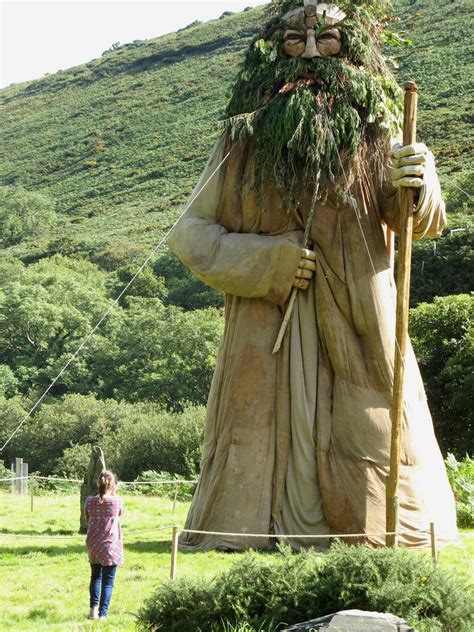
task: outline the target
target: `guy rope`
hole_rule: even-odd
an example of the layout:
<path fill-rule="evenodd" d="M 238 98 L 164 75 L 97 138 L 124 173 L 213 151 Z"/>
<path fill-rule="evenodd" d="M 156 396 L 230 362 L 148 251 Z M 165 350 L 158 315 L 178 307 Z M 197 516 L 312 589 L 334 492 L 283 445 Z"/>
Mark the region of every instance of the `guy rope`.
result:
<path fill-rule="evenodd" d="M 162 239 L 155 245 L 137 271 L 115 299 L 96 324 L 81 342 L 79 346 L 49 385 L 25 415 L 5 442 L 0 448 L 0 455 L 5 448 L 19 431 L 56 383 L 69 366 L 76 358 L 92 336 L 109 314 L 118 304 L 122 297 L 128 290 L 138 276 L 165 242 L 175 226 L 191 205 L 207 186 L 210 181 L 216 173 L 228 158 L 233 149 L 231 148 L 210 175 L 196 194 L 192 198 L 185 207 L 171 227 L 167 231 Z"/>

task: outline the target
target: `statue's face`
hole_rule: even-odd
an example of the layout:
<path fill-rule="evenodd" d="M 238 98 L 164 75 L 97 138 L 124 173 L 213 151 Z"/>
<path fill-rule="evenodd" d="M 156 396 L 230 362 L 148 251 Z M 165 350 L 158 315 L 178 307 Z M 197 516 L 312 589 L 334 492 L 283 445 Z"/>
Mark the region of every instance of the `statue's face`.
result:
<path fill-rule="evenodd" d="M 282 49 L 285 55 L 295 58 L 312 59 L 316 57 L 331 57 L 337 55 L 341 49 L 341 34 L 336 24 L 346 16 L 334 5 L 320 4 L 316 6 L 309 4 L 307 6 L 292 10 L 282 17 L 283 35 L 283 42 Z"/>

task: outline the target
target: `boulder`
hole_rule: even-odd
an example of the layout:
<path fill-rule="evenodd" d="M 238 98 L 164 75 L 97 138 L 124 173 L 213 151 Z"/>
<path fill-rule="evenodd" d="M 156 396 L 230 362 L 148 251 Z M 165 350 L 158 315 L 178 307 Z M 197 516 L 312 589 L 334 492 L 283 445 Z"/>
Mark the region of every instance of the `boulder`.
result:
<path fill-rule="evenodd" d="M 84 482 L 81 486 L 80 495 L 80 524 L 79 533 L 87 533 L 87 525 L 85 515 L 85 504 L 86 498 L 97 494 L 97 481 L 101 472 L 106 469 L 105 458 L 102 449 L 98 446 L 93 446 L 88 469 L 84 478 Z"/>
<path fill-rule="evenodd" d="M 297 624 L 285 629 L 283 632 L 314 632 L 319 631 L 348 632 L 416 632 L 413 628 L 406 624 L 404 620 L 392 614 L 357 610 L 356 609 L 342 611 L 315 619 Z"/>

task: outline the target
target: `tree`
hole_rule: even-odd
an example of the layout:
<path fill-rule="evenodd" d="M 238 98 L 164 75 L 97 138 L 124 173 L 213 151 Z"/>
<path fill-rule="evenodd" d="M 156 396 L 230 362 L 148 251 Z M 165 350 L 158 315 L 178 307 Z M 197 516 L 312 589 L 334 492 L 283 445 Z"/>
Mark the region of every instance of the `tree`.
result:
<path fill-rule="evenodd" d="M 49 259 L 45 259 L 29 267 L 18 279 L 7 284 L 0 290 L 0 354 L 3 360 L 14 372 L 22 392 L 45 388 L 75 351 L 84 337 L 110 305 L 106 292 L 104 275 L 94 264 L 57 255 Z M 95 376 L 90 373 L 88 365 L 88 353 L 100 337 L 99 333 L 91 340 L 90 344 L 59 380 L 58 386 L 61 393 L 61 385 L 73 386 L 75 390 L 87 392 L 93 385 Z M 111 327 L 115 313 L 111 315 L 104 328 Z"/>
<path fill-rule="evenodd" d="M 126 293 L 125 301 L 132 296 L 138 296 L 152 298 L 158 298 L 161 300 L 165 300 L 168 294 L 164 279 L 156 276 L 150 267 L 145 267 L 136 278 Z M 140 264 L 128 262 L 116 270 L 115 275 L 116 280 L 113 286 L 113 294 L 118 295 L 123 288 L 127 285 L 137 272 Z"/>
<path fill-rule="evenodd" d="M 222 293 L 206 285 L 194 276 L 191 273 L 178 259 L 170 250 L 159 258 L 154 265 L 155 274 L 164 278 L 168 292 L 168 303 L 176 305 L 186 310 L 199 309 L 209 307 L 222 307 L 224 302 L 224 297 Z"/>
<path fill-rule="evenodd" d="M 442 449 L 445 454 L 449 451 L 461 458 L 467 453 L 474 453 L 474 414 L 471 402 L 474 383 L 473 373 L 474 357 L 474 295 L 455 295 L 446 297 L 436 297 L 433 303 L 423 303 L 411 311 L 410 334 L 424 379 L 429 403 L 432 410 L 436 433 Z"/>
<path fill-rule="evenodd" d="M 102 396 L 124 399 L 134 402 L 147 400 L 157 402 L 169 409 L 181 409 L 185 403 L 205 404 L 215 362 L 217 348 L 222 332 L 222 318 L 219 310 L 211 308 L 186 312 L 174 306 L 165 306 L 159 299 L 153 298 L 130 297 L 128 309 L 123 313 L 121 322 L 97 358 L 97 373 L 102 375 L 104 380 Z"/>
<path fill-rule="evenodd" d="M 0 288 L 12 281 L 14 281 L 20 278 L 24 270 L 24 266 L 22 262 L 17 260 L 12 257 L 2 256 L 0 260 Z"/>
<path fill-rule="evenodd" d="M 0 397 L 12 397 L 16 394 L 18 382 L 13 372 L 8 365 L 0 364 Z"/>
<path fill-rule="evenodd" d="M 0 246 L 7 247 L 19 243 L 25 238 L 38 235 L 50 228 L 57 222 L 57 216 L 54 209 L 54 204 L 52 200 L 43 194 L 36 192 L 30 192 L 19 186 L 0 186 Z"/>

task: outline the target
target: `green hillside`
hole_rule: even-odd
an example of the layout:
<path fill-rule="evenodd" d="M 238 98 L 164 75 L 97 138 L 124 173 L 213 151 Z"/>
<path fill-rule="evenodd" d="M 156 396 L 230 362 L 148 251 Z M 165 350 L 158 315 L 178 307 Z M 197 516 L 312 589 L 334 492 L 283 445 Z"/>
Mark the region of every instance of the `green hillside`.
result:
<path fill-rule="evenodd" d="M 219 131 L 217 121 L 223 110 L 226 89 L 234 78 L 244 50 L 263 17 L 262 7 L 202 24 L 196 24 L 171 35 L 123 46 L 89 63 L 30 82 L 14 85 L 2 90 L 2 153 L 0 157 L 0 182 L 7 185 L 21 185 L 29 190 L 40 191 L 53 199 L 62 220 L 56 228 L 10 249 L 10 253 L 30 262 L 46 254 L 81 252 L 108 269 L 122 260 L 135 257 L 142 246 L 156 241 L 177 215 L 193 187 Z M 392 27 L 413 41 L 413 46 L 390 51 L 400 62 L 400 80 L 413 76 L 420 86 L 419 136 L 435 150 L 442 173 L 462 171 L 472 153 L 472 132 L 468 126 L 473 106 L 469 104 L 469 50 L 471 46 L 469 0 L 455 0 L 446 4 L 431 0 L 397 0 L 396 9 L 403 19 Z"/>

